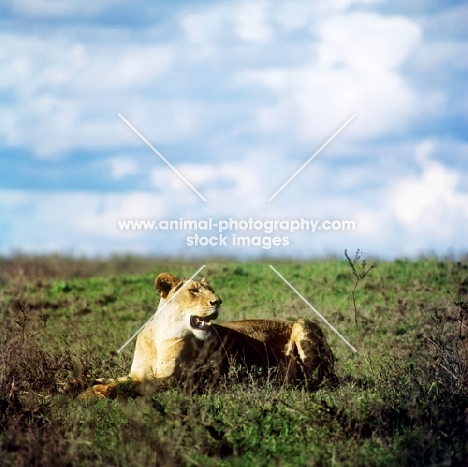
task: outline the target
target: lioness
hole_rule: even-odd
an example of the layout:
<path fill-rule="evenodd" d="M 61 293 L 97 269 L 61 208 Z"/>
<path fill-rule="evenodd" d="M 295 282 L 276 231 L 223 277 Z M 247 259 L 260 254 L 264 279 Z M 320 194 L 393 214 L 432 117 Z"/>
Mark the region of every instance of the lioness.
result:
<path fill-rule="evenodd" d="M 212 323 L 218 316 L 222 301 L 205 279 L 189 282 L 166 272 L 156 278 L 155 285 L 160 294 L 160 302 L 156 315 L 141 332 L 137 339 L 133 362 L 128 376 L 117 380 L 100 380 L 81 397 L 116 397 L 119 387 L 130 384 L 132 390 L 143 391 L 142 383 L 152 382 L 162 386 L 171 381 L 187 384 L 208 380 L 215 380 L 226 373 L 234 366 L 242 372 L 246 369 L 257 375 L 272 375 L 286 382 L 304 381 L 310 387 L 316 387 L 326 379 L 333 383 L 337 382 L 334 370 L 334 356 L 319 326 L 315 322 L 302 319 L 294 322 L 253 319 L 216 324 Z"/>

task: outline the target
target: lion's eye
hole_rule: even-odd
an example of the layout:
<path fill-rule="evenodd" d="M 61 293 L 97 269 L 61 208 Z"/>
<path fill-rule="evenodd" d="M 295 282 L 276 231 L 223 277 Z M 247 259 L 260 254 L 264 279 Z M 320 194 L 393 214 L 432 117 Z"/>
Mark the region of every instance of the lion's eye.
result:
<path fill-rule="evenodd" d="M 189 289 L 189 292 L 194 295 L 200 291 L 197 289 Z"/>

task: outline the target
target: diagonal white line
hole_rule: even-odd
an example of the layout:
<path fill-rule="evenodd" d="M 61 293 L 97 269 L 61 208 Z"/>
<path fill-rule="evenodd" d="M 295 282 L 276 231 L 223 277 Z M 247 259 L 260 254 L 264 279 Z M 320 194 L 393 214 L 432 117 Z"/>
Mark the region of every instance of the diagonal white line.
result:
<path fill-rule="evenodd" d="M 332 330 L 350 347 L 352 351 L 357 353 L 356 348 L 349 343 L 339 332 L 336 328 L 332 325 L 304 298 L 291 283 L 286 280 L 272 265 L 268 265 L 287 285 L 306 303 Z"/>
<path fill-rule="evenodd" d="M 200 271 L 206 267 L 206 265 L 202 265 L 190 278 L 170 299 L 159 308 L 157 310 L 151 318 L 140 327 L 125 343 L 121 348 L 116 352 L 119 353 L 138 335 L 156 315 L 166 307 L 190 282 Z"/>
<path fill-rule="evenodd" d="M 357 114 L 353 114 L 349 120 L 344 124 L 325 142 L 307 161 L 287 180 L 267 201 L 272 201 L 294 178 L 322 151 L 349 123 L 355 118 Z"/>
<path fill-rule="evenodd" d="M 193 185 L 173 166 L 159 151 L 155 149 L 153 145 L 131 124 L 128 120 L 119 113 L 118 112 L 118 116 L 138 135 L 150 148 L 185 182 L 203 201 L 207 201 Z"/>

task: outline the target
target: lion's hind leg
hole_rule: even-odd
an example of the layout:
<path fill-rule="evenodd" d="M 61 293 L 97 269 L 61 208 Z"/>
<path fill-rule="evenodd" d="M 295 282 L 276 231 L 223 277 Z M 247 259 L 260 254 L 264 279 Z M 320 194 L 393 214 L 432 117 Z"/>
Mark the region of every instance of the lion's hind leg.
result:
<path fill-rule="evenodd" d="M 295 322 L 292 327 L 290 341 L 288 345 L 288 353 L 295 358 L 298 369 L 304 378 L 306 382 L 311 388 L 317 387 L 326 381 L 330 384 L 336 385 L 338 381 L 334 369 L 334 356 L 319 325 L 313 321 L 302 319 Z"/>

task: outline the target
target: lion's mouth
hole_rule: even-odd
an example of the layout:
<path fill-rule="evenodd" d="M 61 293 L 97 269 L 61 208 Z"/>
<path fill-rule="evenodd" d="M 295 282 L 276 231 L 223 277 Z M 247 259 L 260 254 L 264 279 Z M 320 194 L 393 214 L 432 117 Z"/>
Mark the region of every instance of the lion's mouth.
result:
<path fill-rule="evenodd" d="M 215 312 L 207 316 L 203 317 L 201 317 L 193 315 L 190 317 L 190 324 L 192 328 L 200 330 L 204 330 L 209 326 L 211 326 L 210 320 L 216 320 L 218 316 L 218 311 L 215 311 Z"/>

